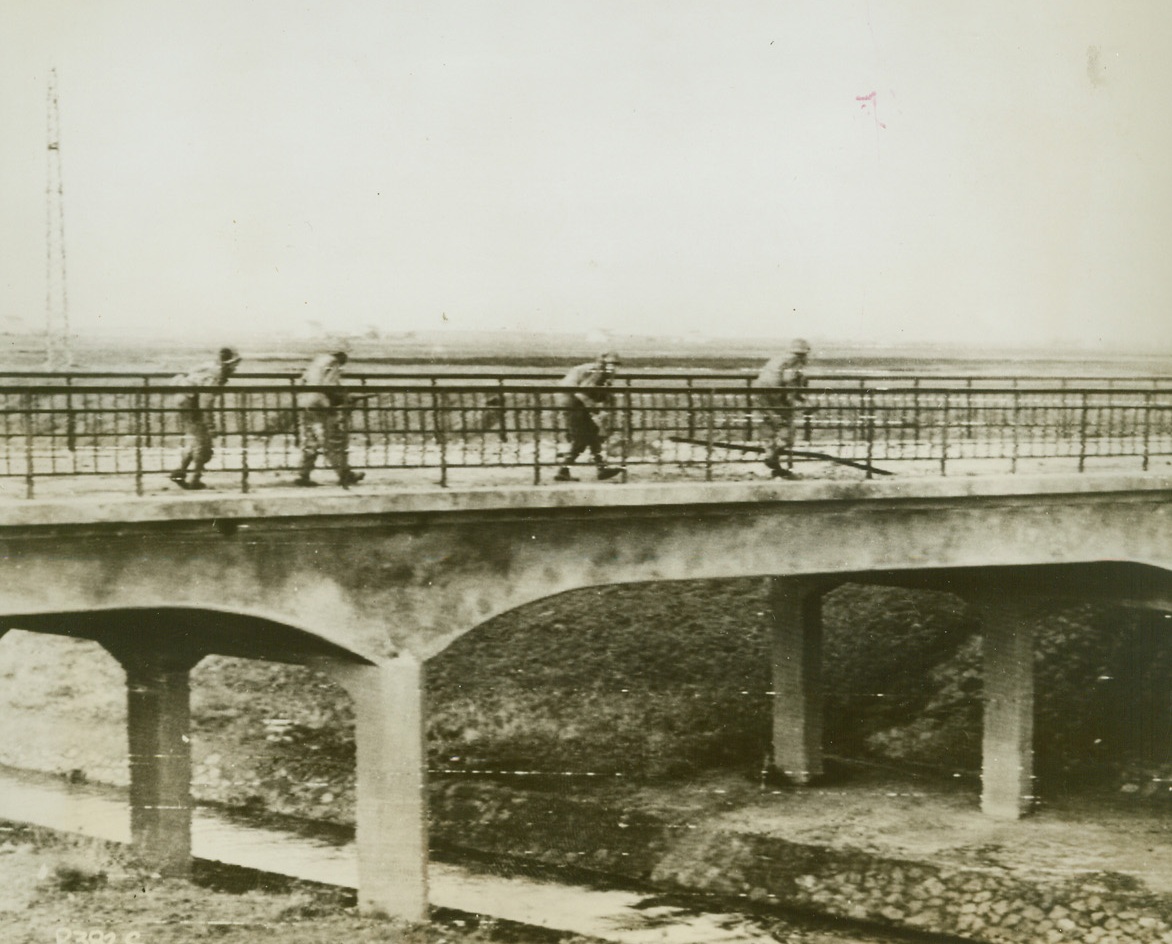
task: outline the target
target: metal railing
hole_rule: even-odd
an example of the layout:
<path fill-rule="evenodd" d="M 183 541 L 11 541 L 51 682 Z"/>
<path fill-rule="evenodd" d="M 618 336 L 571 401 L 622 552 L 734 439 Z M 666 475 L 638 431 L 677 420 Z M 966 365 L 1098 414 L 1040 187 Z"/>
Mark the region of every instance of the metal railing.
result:
<path fill-rule="evenodd" d="M 938 475 L 1125 468 L 1145 471 L 1172 455 L 1172 389 L 1148 386 L 978 387 L 906 383 L 886 386 L 814 385 L 803 389 L 804 402 L 791 414 L 796 433 L 794 459 L 801 474 L 870 477 L 883 474 Z M 559 387 L 544 382 L 508 383 L 496 376 L 456 383 L 431 375 L 424 384 L 413 378 L 363 378 L 346 389 L 366 396 L 348 410 L 350 460 L 353 468 L 391 472 L 425 470 L 431 482 L 542 482 L 557 465 L 567 442 Z M 0 481 L 24 483 L 19 493 L 34 498 L 39 482 L 106 477 L 141 494 L 153 480 L 166 487 L 166 473 L 175 466 L 184 435 L 175 399 L 183 391 L 208 389 L 154 385 L 73 383 L 0 386 Z M 609 407 L 608 461 L 640 477 L 713 479 L 746 476 L 761 464 L 762 395 L 773 391 L 709 382 L 655 384 L 625 377 L 614 386 Z M 219 393 L 213 410 L 215 455 L 206 470 L 214 487 L 249 489 L 278 480 L 299 466 L 300 438 L 296 394 L 317 391 L 291 381 L 237 383 L 235 379 Z M 486 480 L 488 470 L 504 470 Z"/>

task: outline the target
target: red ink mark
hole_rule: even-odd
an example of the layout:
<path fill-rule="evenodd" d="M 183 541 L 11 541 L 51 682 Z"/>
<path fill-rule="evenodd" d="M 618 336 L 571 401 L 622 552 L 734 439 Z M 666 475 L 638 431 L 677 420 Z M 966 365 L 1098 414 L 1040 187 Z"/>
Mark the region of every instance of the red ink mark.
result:
<path fill-rule="evenodd" d="M 870 110 L 876 127 L 885 129 L 887 125 L 878 119 L 877 92 L 873 91 L 866 95 L 856 96 L 855 100 L 860 103 L 861 110 Z"/>

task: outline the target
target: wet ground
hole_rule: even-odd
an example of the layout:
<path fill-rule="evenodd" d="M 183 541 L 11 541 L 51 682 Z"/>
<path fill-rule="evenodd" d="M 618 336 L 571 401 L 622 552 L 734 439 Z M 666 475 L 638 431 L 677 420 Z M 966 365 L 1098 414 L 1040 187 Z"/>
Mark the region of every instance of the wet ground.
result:
<path fill-rule="evenodd" d="M 1043 801 L 1033 815 L 1018 822 L 995 821 L 980 814 L 974 783 L 921 782 L 879 770 L 856 769 L 842 782 L 797 790 L 773 787 L 726 774 L 699 778 L 687 786 L 614 788 L 623 807 L 672 817 L 680 827 L 699 824 L 835 849 L 854 849 L 885 857 L 1007 871 L 1028 881 L 1068 880 L 1114 873 L 1160 894 L 1172 893 L 1172 821 L 1161 798 L 1087 793 Z M 593 882 L 577 884 L 548 870 L 528 870 L 483 857 L 462 862 L 432 861 L 429 890 L 437 913 L 500 921 L 631 944 L 705 944 L 712 942 L 785 940 L 803 944 L 859 944 L 903 939 L 875 929 L 830 922 L 787 921 L 778 913 L 754 916 L 746 903 L 667 897 Z M 199 808 L 193 827 L 194 854 L 200 859 L 330 885 L 353 887 L 356 881 L 355 851 L 342 830 L 269 820 L 260 823 L 239 815 Z M 130 832 L 124 791 L 6 769 L 0 770 L 0 815 L 72 833 L 125 843 Z"/>
<path fill-rule="evenodd" d="M 881 931 L 828 920 L 789 920 L 778 914 L 746 913 L 733 908 L 718 910 L 682 896 L 667 897 L 616 888 L 575 884 L 536 874 L 503 874 L 496 870 L 433 861 L 429 870 L 430 893 L 437 918 L 457 928 L 490 920 L 628 944 L 712 944 L 786 941 L 792 944 L 873 944 L 911 939 Z M 198 859 L 350 889 L 357 883 L 354 846 L 325 830 L 298 830 L 243 823 L 241 818 L 201 809 L 194 815 L 193 850 Z M 69 783 L 56 778 L 6 768 L 0 769 L 0 816 L 57 830 L 123 844 L 130 838 L 125 792 L 112 788 Z M 0 895 L 0 913 L 22 907 L 10 887 L 6 900 Z"/>

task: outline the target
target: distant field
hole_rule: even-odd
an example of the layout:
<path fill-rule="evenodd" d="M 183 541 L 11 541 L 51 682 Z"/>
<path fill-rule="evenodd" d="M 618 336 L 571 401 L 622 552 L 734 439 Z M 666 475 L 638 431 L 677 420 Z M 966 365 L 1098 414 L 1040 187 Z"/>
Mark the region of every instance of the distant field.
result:
<path fill-rule="evenodd" d="M 350 351 L 355 368 L 386 366 L 513 366 L 519 368 L 561 368 L 598 354 L 598 344 L 577 336 L 536 336 L 513 333 L 466 333 L 453 335 L 394 334 L 382 338 L 314 339 L 273 337 L 223 340 L 239 347 L 244 357 L 243 370 L 296 369 L 315 353 L 344 344 Z M 812 372 L 855 373 L 1081 376 L 1141 376 L 1172 375 L 1172 354 L 983 350 L 939 347 L 897 348 L 869 345 L 815 345 L 811 366 Z M 707 370 L 752 370 L 786 346 L 784 339 L 680 340 L 631 336 L 609 342 L 620 352 L 627 368 L 679 368 Z M 211 355 L 221 342 L 206 344 L 172 343 L 155 339 L 128 338 L 111 340 L 79 339 L 73 347 L 73 367 L 80 370 L 178 371 Z M 45 363 L 43 338 L 0 334 L 0 350 L 4 351 L 2 370 L 40 370 Z"/>

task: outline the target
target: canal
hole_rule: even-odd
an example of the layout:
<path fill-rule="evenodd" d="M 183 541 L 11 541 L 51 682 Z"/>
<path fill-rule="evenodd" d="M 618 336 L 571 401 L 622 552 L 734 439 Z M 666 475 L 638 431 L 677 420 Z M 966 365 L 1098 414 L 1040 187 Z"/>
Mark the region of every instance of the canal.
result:
<path fill-rule="evenodd" d="M 634 891 L 589 886 L 531 875 L 503 874 L 499 868 L 435 860 L 429 866 L 430 897 L 435 909 L 627 944 L 767 944 L 783 940 L 787 944 L 872 944 L 933 939 L 921 936 L 909 937 L 876 930 L 837 926 L 831 921 L 746 913 L 727 906 L 712 911 L 712 902 L 662 897 Z M 353 844 L 335 830 L 279 828 L 267 822 L 251 822 L 240 814 L 199 807 L 193 816 L 193 853 L 198 860 L 350 889 L 357 886 L 357 863 Z M 40 774 L 0 766 L 0 818 L 116 843 L 129 842 L 129 813 L 124 791 L 118 788 L 68 781 Z"/>

